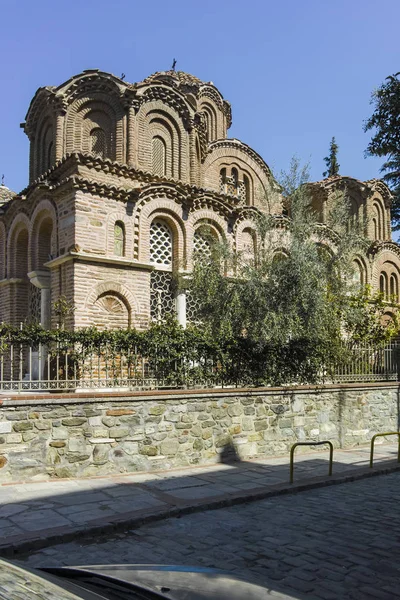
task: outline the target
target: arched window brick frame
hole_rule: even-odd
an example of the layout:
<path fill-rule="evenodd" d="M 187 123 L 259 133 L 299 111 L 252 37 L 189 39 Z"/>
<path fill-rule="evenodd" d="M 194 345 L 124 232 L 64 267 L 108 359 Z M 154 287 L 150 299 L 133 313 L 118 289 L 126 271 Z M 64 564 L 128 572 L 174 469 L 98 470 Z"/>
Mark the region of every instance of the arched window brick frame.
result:
<path fill-rule="evenodd" d="M 126 117 L 125 112 L 118 99 L 111 95 L 95 91 L 92 96 L 75 99 L 68 108 L 65 119 L 64 138 L 64 153 L 81 152 L 90 152 L 90 133 L 94 128 L 99 127 L 105 131 L 109 141 L 110 146 L 107 150 L 109 159 L 125 162 L 126 156 Z"/>
<path fill-rule="evenodd" d="M 21 259 L 24 265 L 24 277 L 26 277 L 30 269 L 28 258 L 29 258 L 30 239 L 30 222 L 27 216 L 23 214 L 19 214 L 14 220 L 9 230 L 7 242 L 7 270 L 8 278 L 14 278 L 18 277 L 17 272 L 20 273 L 21 269 L 17 265 L 18 260 Z M 24 248 L 23 252 L 19 253 L 17 247 L 18 239 L 20 232 L 26 230 L 27 236 L 27 245 L 25 251 L 25 241 L 24 244 Z"/>
<path fill-rule="evenodd" d="M 125 226 L 123 221 L 117 220 L 114 225 L 114 253 L 116 256 L 125 257 L 126 251 L 126 237 Z"/>
<path fill-rule="evenodd" d="M 164 220 L 171 229 L 173 237 L 173 265 L 174 269 L 186 268 L 187 258 L 187 229 L 182 219 L 182 208 L 173 201 L 159 198 L 149 201 L 141 210 L 136 231 L 138 238 L 138 260 L 148 263 L 150 262 L 150 225 L 154 219 Z"/>
<path fill-rule="evenodd" d="M 154 135 L 152 139 L 152 172 L 157 175 L 162 176 L 167 176 L 167 144 L 163 137 L 159 135 Z"/>
<path fill-rule="evenodd" d="M 173 109 L 159 100 L 155 100 L 143 104 L 140 108 L 137 117 L 138 145 L 138 162 L 141 168 L 151 171 L 152 167 L 152 159 L 151 148 L 152 140 L 155 135 L 162 137 L 167 145 L 167 176 L 185 181 L 189 179 L 188 164 L 189 166 L 189 134 L 184 127 L 181 116 Z M 171 160 L 168 164 L 169 158 L 168 147 L 170 145 Z"/>
<path fill-rule="evenodd" d="M 47 199 L 42 199 L 37 205 L 31 217 L 29 225 L 30 241 L 29 264 L 29 271 L 39 268 L 39 264 L 38 259 L 39 255 L 40 231 L 44 221 L 51 221 L 51 226 L 50 249 L 49 254 L 54 258 L 58 255 L 57 232 L 57 215 L 56 210 L 52 202 Z"/>
<path fill-rule="evenodd" d="M 133 257 L 133 233 L 132 220 L 125 212 L 120 211 L 116 211 L 108 215 L 106 234 L 106 252 L 108 256 L 115 256 L 115 225 L 118 221 L 123 224 L 125 237 L 124 244 L 124 251 L 125 249 L 124 257 L 128 258 Z"/>

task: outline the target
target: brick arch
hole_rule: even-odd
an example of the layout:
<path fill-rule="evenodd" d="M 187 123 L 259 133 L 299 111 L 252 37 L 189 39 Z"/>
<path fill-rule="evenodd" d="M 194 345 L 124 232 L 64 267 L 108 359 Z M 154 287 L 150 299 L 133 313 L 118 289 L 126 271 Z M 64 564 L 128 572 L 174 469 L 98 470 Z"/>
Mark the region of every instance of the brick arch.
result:
<path fill-rule="evenodd" d="M 119 211 L 115 211 L 107 216 L 106 236 L 106 253 L 111 256 L 114 255 L 114 227 L 116 222 L 120 221 L 124 224 L 125 232 L 125 257 L 129 258 L 133 258 L 133 234 L 132 221 L 131 217 L 127 216 L 125 211 L 121 210 Z"/>
<path fill-rule="evenodd" d="M 171 142 L 170 146 L 171 156 L 169 160 L 172 166 L 171 172 L 173 178 L 185 181 L 188 180 L 189 150 L 189 135 L 184 126 L 181 116 L 172 108 L 160 100 L 153 101 L 144 103 L 140 108 L 137 117 L 137 122 L 138 132 L 137 136 L 138 142 L 138 162 L 140 167 L 148 171 L 152 171 L 152 161 L 151 146 L 153 134 L 152 125 L 153 121 L 153 129 L 157 119 L 170 127 Z M 156 128 L 159 135 L 160 122 Z M 168 127 L 164 127 L 165 131 Z"/>
<path fill-rule="evenodd" d="M 218 192 L 219 188 L 220 170 L 225 167 L 238 166 L 251 180 L 253 189 L 252 192 L 253 205 L 261 205 L 265 196 L 273 199 L 273 206 L 271 206 L 270 211 L 277 214 L 282 212 L 280 204 L 275 198 L 273 192 L 271 177 L 266 166 L 263 170 L 255 159 L 238 146 L 232 147 L 219 147 L 218 145 L 212 148 L 205 161 L 203 166 L 204 180 L 204 185 Z"/>
<path fill-rule="evenodd" d="M 193 248 L 195 231 L 204 225 L 209 225 L 218 237 L 219 240 L 228 243 L 231 248 L 232 244 L 232 236 L 228 232 L 228 223 L 224 218 L 211 210 L 207 209 L 202 209 L 190 213 L 187 223 L 187 246 L 190 250 L 188 253 L 188 268 L 193 269 Z"/>
<path fill-rule="evenodd" d="M 400 260 L 397 254 L 387 249 L 378 252 L 373 263 L 372 270 L 372 276 L 371 281 L 372 285 L 375 290 L 379 290 L 379 278 L 381 273 L 383 272 L 387 273 L 387 276 L 390 277 L 390 273 L 393 271 L 400 277 Z"/>
<path fill-rule="evenodd" d="M 9 230 L 7 244 L 7 274 L 8 278 L 20 277 L 25 278 L 29 270 L 29 249 L 30 245 L 29 241 L 30 221 L 25 214 L 19 214 L 14 219 Z M 23 248 L 18 248 L 17 245 L 20 234 L 25 231 L 26 229 L 26 239 L 23 240 Z"/>
<path fill-rule="evenodd" d="M 47 257 L 40 256 L 40 234 L 42 227 L 44 227 L 46 220 L 49 225 L 51 221 L 50 243 L 46 242 L 46 246 L 49 245 L 47 254 L 51 254 L 54 258 L 58 253 L 57 232 L 57 215 L 55 207 L 50 200 L 44 199 L 38 203 L 31 217 L 29 233 L 30 233 L 29 271 L 41 268 L 42 264 L 38 264 L 49 260 L 40 260 Z"/>
<path fill-rule="evenodd" d="M 370 283 L 370 278 L 371 280 L 369 269 L 367 264 L 363 257 L 360 255 L 356 255 L 353 261 L 357 266 L 360 271 L 361 281 L 361 285 L 366 285 Z"/>
<path fill-rule="evenodd" d="M 137 299 L 126 286 L 118 282 L 112 281 L 106 281 L 101 283 L 100 283 L 91 290 L 87 296 L 84 304 L 87 311 L 95 304 L 98 299 L 108 294 L 118 296 L 125 304 L 130 315 L 130 320 L 132 316 L 132 310 L 135 313 L 140 313 L 140 307 Z"/>
<path fill-rule="evenodd" d="M 245 229 L 246 230 L 250 230 L 252 233 L 256 251 L 257 245 L 259 242 L 259 236 L 257 230 L 256 224 L 249 219 L 244 219 L 238 223 L 235 229 L 235 247 L 236 251 L 242 251 L 242 242 L 241 237 Z"/>
<path fill-rule="evenodd" d="M 150 257 L 150 227 L 152 222 L 157 218 L 166 222 L 172 230 L 173 240 L 173 260 L 174 264 L 181 268 L 185 266 L 187 261 L 187 231 L 182 216 L 182 208 L 171 200 L 163 199 L 159 199 L 148 202 L 143 208 L 140 214 L 138 232 L 139 239 L 138 244 L 139 256 L 139 260 L 149 263 Z"/>
<path fill-rule="evenodd" d="M 92 123 L 93 129 L 97 124 L 100 128 L 102 123 L 107 130 L 106 132 L 109 140 L 109 153 L 108 158 L 123 162 L 125 158 L 125 131 L 126 127 L 125 122 L 125 112 L 122 105 L 116 97 L 99 92 L 94 92 L 93 95 L 82 97 L 77 99 L 69 106 L 65 120 L 64 149 L 67 154 L 75 151 L 90 152 L 88 136 L 91 122 L 90 113 L 93 112 L 103 116 L 103 123 L 97 121 Z"/>

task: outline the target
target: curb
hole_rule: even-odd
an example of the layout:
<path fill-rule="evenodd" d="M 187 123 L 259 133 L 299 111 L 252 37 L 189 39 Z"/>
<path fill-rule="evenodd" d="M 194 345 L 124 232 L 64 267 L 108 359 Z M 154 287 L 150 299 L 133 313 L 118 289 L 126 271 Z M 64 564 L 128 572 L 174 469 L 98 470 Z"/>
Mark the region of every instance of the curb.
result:
<path fill-rule="evenodd" d="M 0 542 L 0 557 L 9 558 L 26 553 L 30 553 L 53 545 L 75 541 L 76 539 L 89 538 L 93 536 L 114 533 L 128 529 L 135 529 L 147 524 L 170 518 L 175 518 L 193 513 L 223 508 L 288 494 L 293 494 L 330 486 L 348 483 L 381 475 L 385 475 L 400 471 L 400 464 L 396 462 L 392 465 L 388 464 L 385 468 L 378 468 L 371 470 L 360 469 L 348 475 L 334 475 L 329 479 L 323 476 L 312 478 L 296 484 L 279 484 L 270 488 L 263 487 L 229 496 L 225 495 L 217 496 L 210 500 L 191 501 L 187 503 L 180 501 L 178 506 L 164 507 L 158 510 L 150 509 L 145 509 L 123 513 L 111 518 L 94 520 L 81 527 L 70 526 L 53 528 L 29 535 L 25 534 L 10 537 L 4 542 Z"/>

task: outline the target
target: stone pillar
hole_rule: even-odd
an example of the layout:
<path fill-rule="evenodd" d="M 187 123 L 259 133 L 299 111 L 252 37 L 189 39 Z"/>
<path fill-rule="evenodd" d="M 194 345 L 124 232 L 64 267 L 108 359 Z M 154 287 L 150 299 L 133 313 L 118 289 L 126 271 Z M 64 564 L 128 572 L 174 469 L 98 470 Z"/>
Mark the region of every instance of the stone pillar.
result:
<path fill-rule="evenodd" d="M 179 325 L 186 329 L 186 290 L 180 289 L 176 297 L 176 304 L 177 318 Z"/>
<path fill-rule="evenodd" d="M 61 160 L 63 156 L 64 140 L 64 113 L 58 111 L 56 118 L 55 146 L 55 161 Z"/>
<path fill-rule="evenodd" d="M 32 284 L 41 289 L 41 315 L 40 322 L 43 328 L 47 329 L 50 328 L 51 312 L 51 300 L 50 277 L 50 272 L 47 270 L 39 270 L 28 273 L 28 276 Z"/>
<path fill-rule="evenodd" d="M 136 120 L 134 107 L 130 105 L 128 113 L 127 125 L 128 145 L 127 162 L 130 167 L 136 167 L 135 154 L 135 120 Z"/>
<path fill-rule="evenodd" d="M 41 291 L 41 307 L 40 324 L 45 329 L 49 329 L 51 321 L 51 299 L 50 276 L 50 272 L 47 270 L 39 270 L 28 273 L 28 276 L 32 284 L 39 288 Z M 42 346 L 41 353 L 32 351 L 31 372 L 26 376 L 30 380 L 42 380 L 45 372 L 45 358 L 47 354 L 46 348 Z"/>

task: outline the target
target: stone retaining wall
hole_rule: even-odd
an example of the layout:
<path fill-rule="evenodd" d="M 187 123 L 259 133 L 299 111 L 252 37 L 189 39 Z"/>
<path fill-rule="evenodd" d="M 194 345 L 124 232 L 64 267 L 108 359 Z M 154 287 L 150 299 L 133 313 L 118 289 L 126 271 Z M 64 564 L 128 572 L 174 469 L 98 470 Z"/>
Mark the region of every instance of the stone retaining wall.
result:
<path fill-rule="evenodd" d="M 398 430 L 399 385 L 394 382 L 385 384 L 329 386 L 316 390 L 312 388 L 245 390 L 127 394 L 70 394 L 51 396 L 0 397 L 0 482 L 57 477 L 90 476 L 131 471 L 145 471 L 214 462 L 219 460 L 221 451 L 234 448 L 241 459 L 286 454 L 295 441 L 330 439 L 338 447 L 351 447 L 368 441 L 375 432 Z"/>

